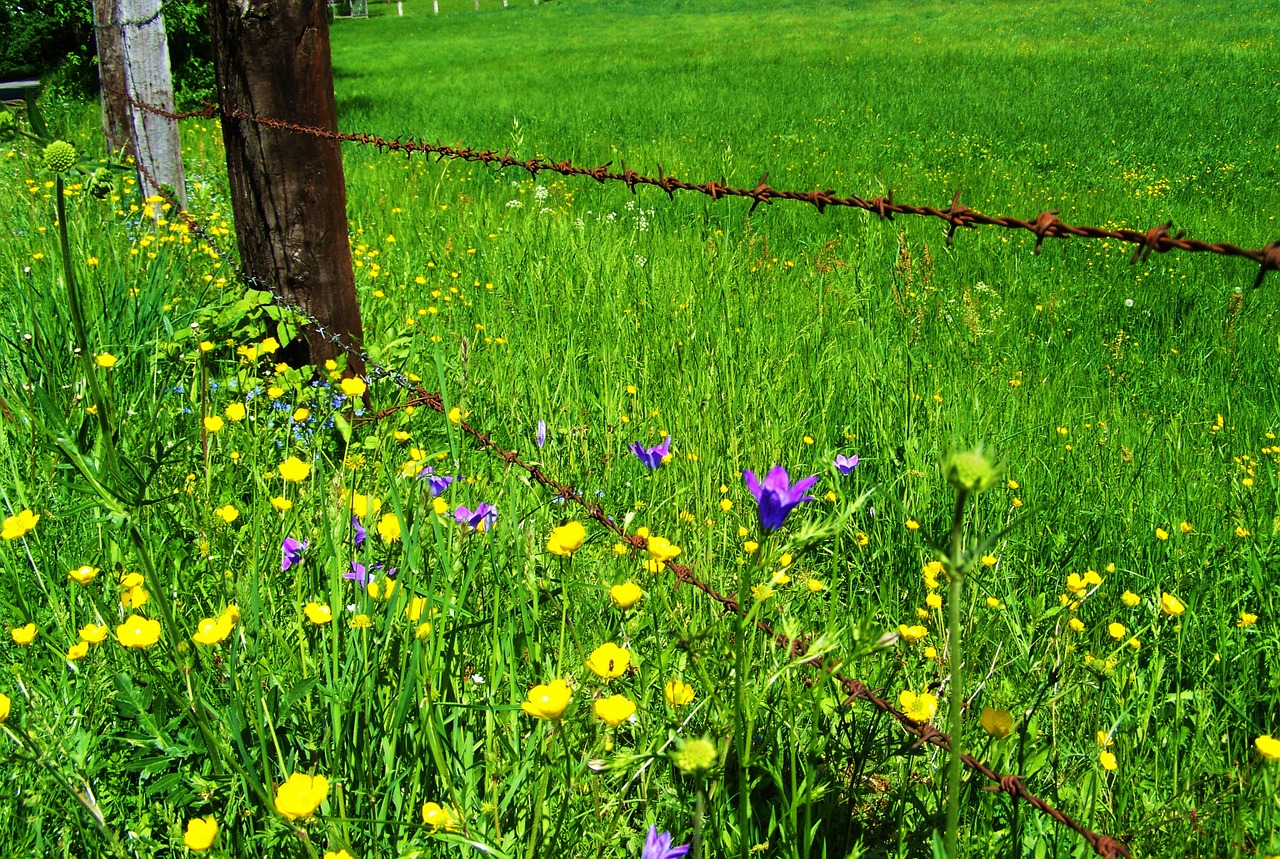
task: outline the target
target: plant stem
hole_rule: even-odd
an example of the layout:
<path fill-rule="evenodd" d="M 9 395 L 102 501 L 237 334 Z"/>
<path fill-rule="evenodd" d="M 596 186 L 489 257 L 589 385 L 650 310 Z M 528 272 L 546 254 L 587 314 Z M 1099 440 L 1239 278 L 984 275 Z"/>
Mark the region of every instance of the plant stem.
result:
<path fill-rule="evenodd" d="M 951 859 L 958 858 L 958 840 L 962 743 L 963 669 L 960 638 L 961 604 L 966 566 L 964 554 L 963 517 L 969 492 L 962 489 L 957 491 L 949 542 L 950 556 L 948 566 L 949 588 L 947 641 L 949 665 L 948 728 L 950 743 L 945 839 L 946 855 Z"/>

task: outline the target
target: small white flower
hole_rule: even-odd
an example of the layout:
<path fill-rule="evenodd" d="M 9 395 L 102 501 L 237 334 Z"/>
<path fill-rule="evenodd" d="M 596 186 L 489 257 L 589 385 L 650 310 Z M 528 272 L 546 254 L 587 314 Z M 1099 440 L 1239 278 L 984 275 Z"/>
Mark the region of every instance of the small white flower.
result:
<path fill-rule="evenodd" d="M 1124 303 L 1127 308 L 1132 308 L 1134 305 L 1134 300 L 1131 298 L 1127 298 Z"/>

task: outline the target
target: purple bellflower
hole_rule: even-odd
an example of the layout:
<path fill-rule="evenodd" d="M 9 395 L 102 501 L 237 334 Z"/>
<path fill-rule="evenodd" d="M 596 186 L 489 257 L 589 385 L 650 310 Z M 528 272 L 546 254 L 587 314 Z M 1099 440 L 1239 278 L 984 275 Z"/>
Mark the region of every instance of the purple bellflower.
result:
<path fill-rule="evenodd" d="M 361 525 L 358 517 L 353 515 L 351 521 L 354 537 L 354 547 L 360 547 L 366 539 L 367 535 L 367 530 Z"/>
<path fill-rule="evenodd" d="M 293 566 L 302 562 L 302 556 L 308 546 L 308 541 L 299 541 L 291 537 L 286 537 L 283 541 L 281 546 L 282 556 L 281 571 L 287 571 Z"/>
<path fill-rule="evenodd" d="M 352 561 L 350 571 L 342 575 L 344 579 L 358 582 L 364 588 L 373 577 L 367 573 L 366 567 L 358 562 Z"/>
<path fill-rule="evenodd" d="M 644 846 L 641 859 L 680 859 L 686 855 L 691 848 L 687 845 L 672 847 L 672 835 L 668 832 L 659 832 L 656 826 L 651 825 Z"/>
<path fill-rule="evenodd" d="M 452 476 L 445 476 L 434 474 L 434 467 L 428 466 L 419 471 L 418 478 L 427 480 L 432 498 L 437 497 L 445 491 L 449 485 L 457 479 Z"/>
<path fill-rule="evenodd" d="M 847 475 L 853 471 L 859 464 L 859 456 L 855 454 L 851 457 L 847 457 L 843 455 L 837 455 L 834 461 L 834 465 L 842 475 Z"/>
<path fill-rule="evenodd" d="M 792 485 L 787 471 L 782 465 L 775 465 L 761 482 L 751 470 L 745 470 L 743 475 L 746 486 L 758 503 L 758 513 L 761 526 L 767 531 L 773 531 L 781 528 L 793 508 L 802 502 L 815 500 L 807 492 L 818 481 L 818 476 L 814 475 L 803 479 Z"/>
<path fill-rule="evenodd" d="M 660 444 L 650 448 L 646 448 L 637 441 L 628 446 L 632 453 L 636 455 L 645 466 L 651 470 L 656 470 L 662 463 L 663 459 L 669 455 L 672 438 L 668 435 Z"/>
<path fill-rule="evenodd" d="M 477 531 L 486 531 L 491 529 L 496 522 L 497 514 L 496 508 L 491 505 L 482 503 L 473 511 L 464 506 L 457 507 L 453 515 L 457 522 Z"/>

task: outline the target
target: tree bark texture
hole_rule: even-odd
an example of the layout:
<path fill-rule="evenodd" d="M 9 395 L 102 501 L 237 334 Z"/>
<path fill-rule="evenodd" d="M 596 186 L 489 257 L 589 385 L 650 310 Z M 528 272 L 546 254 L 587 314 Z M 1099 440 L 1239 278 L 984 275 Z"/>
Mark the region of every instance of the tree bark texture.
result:
<path fill-rule="evenodd" d="M 167 39 L 160 0 L 116 0 L 116 17 L 121 35 L 125 89 L 136 102 L 157 106 L 172 112 L 175 107 Z M 182 205 L 186 206 L 186 191 L 182 165 L 180 137 L 176 121 L 145 110 L 130 107 L 133 153 L 139 165 L 140 186 L 147 197 L 156 194 L 160 184 L 173 189 Z"/>
<path fill-rule="evenodd" d="M 130 135 L 131 121 L 128 105 L 123 95 L 126 89 L 121 31 L 116 19 L 115 0 L 94 0 L 93 6 L 95 30 L 95 40 L 99 62 L 100 92 L 103 134 L 109 148 L 125 155 L 133 154 Z"/>
<path fill-rule="evenodd" d="M 315 326 L 304 328 L 309 353 L 287 352 L 292 361 L 318 364 L 347 351 L 349 372 L 363 375 L 363 334 L 349 241 L 344 176 L 339 143 L 302 133 L 267 127 L 227 115 L 222 124 L 238 245 L 246 275 L 317 321 Z M 210 0 L 210 17 L 219 100 L 228 114 L 237 111 L 337 131 L 337 121 L 325 0 Z M 349 349 L 343 350 L 330 339 L 335 334 Z"/>

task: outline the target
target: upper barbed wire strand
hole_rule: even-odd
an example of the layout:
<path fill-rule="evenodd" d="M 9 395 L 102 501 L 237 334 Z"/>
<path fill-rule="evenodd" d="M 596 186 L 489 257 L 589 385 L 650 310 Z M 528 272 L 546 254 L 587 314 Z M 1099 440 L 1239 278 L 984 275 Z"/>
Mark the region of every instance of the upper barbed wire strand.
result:
<path fill-rule="evenodd" d="M 1046 238 L 1108 239 L 1138 246 L 1129 264 L 1147 261 L 1151 254 L 1179 250 L 1247 259 L 1260 265 L 1252 287 L 1259 288 L 1268 272 L 1280 270 L 1280 239 L 1261 248 L 1245 248 L 1229 243 L 1187 238 L 1183 232 L 1171 234 L 1172 221 L 1142 231 L 1067 224 L 1058 218 L 1058 209 L 1043 211 L 1032 220 L 984 214 L 961 203 L 958 189 L 946 209 L 894 202 L 892 193 L 867 199 L 854 195 L 839 197 L 834 190 L 795 191 L 774 189 L 765 182 L 767 172 L 754 188 L 731 187 L 720 182 L 689 183 L 664 174 L 660 167 L 658 178 L 641 175 L 622 164 L 622 172 L 610 171 L 613 161 L 591 168 L 575 166 L 570 160 L 554 161 L 543 158 L 519 159 L 507 153 L 392 138 L 367 133 L 351 134 L 259 115 L 209 102 L 200 110 L 177 112 L 134 100 L 128 93 L 112 89 L 136 108 L 175 120 L 196 118 L 244 121 L 267 127 L 409 155 L 417 153 L 527 171 L 535 179 L 540 172 L 589 177 L 601 183 L 616 182 L 626 184 L 634 195 L 637 185 L 657 187 L 673 198 L 676 191 L 697 192 L 716 200 L 735 197 L 753 200 L 749 214 L 762 202 L 771 206 L 774 200 L 786 200 L 813 205 L 821 215 L 827 207 L 855 208 L 875 214 L 883 220 L 893 220 L 894 214 L 929 217 L 948 222 L 946 245 L 952 245 L 956 229 L 989 226 L 1028 231 L 1037 237 L 1033 250 L 1038 255 Z"/>

